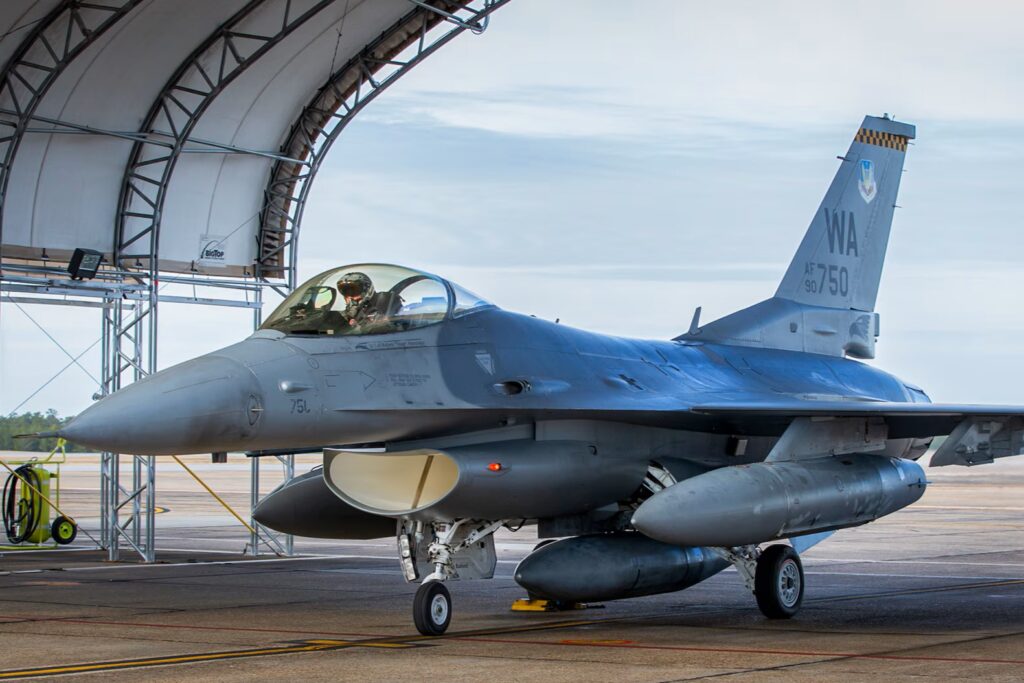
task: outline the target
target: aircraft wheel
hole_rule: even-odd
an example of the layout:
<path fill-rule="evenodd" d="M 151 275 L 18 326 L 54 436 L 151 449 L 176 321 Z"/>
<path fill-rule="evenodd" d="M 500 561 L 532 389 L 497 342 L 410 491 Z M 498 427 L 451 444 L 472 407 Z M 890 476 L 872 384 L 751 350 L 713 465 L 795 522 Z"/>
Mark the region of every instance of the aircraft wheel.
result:
<path fill-rule="evenodd" d="M 767 547 L 758 559 L 755 574 L 755 596 L 758 606 L 764 615 L 770 619 L 788 619 L 795 615 L 801 606 L 804 590 L 804 572 L 798 554 L 789 546 L 778 544 Z"/>
<path fill-rule="evenodd" d="M 449 592 L 442 582 L 436 580 L 432 580 L 421 584 L 415 595 L 413 611 L 414 623 L 420 634 L 427 636 L 438 636 L 443 634 L 449 626 L 452 612 L 451 597 Z"/>

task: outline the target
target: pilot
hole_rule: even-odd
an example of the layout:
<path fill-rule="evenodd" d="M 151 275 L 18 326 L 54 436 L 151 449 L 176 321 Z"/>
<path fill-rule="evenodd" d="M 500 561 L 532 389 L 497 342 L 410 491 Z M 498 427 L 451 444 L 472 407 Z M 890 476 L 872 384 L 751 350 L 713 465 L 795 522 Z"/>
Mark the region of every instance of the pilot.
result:
<path fill-rule="evenodd" d="M 343 315 L 349 326 L 354 327 L 359 327 L 386 320 L 391 296 L 384 292 L 376 292 L 371 279 L 366 274 L 359 272 L 352 272 L 344 275 L 338 280 L 337 285 L 338 292 L 343 296 L 345 303 Z"/>

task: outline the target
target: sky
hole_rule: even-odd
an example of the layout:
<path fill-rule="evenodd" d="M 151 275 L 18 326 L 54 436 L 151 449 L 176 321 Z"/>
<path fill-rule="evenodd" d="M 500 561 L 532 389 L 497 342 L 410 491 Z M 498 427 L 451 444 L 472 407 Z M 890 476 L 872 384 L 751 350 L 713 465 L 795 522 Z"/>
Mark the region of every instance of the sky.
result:
<path fill-rule="evenodd" d="M 882 328 L 874 364 L 924 388 L 938 402 L 1024 403 L 1024 329 L 1021 215 L 1024 204 L 1024 56 L 1019 37 L 1024 5 L 1010 2 L 825 2 L 732 2 L 561 0 L 514 0 L 495 14 L 483 36 L 462 35 L 401 80 L 360 114 L 334 146 L 316 181 L 301 232 L 300 278 L 346 263 L 391 262 L 436 272 L 507 308 L 610 334 L 667 339 L 686 330 L 696 305 L 706 322 L 772 295 L 864 114 L 888 114 L 917 125 L 917 140 L 909 150 L 878 305 Z M 27 316 L 76 356 L 99 337 L 95 310 L 7 306 L 0 320 L 0 412 L 53 409 L 72 415 L 88 405 L 98 375 L 99 347 L 26 401 L 69 360 Z M 161 368 L 239 340 L 252 328 L 249 311 L 162 305 Z"/>

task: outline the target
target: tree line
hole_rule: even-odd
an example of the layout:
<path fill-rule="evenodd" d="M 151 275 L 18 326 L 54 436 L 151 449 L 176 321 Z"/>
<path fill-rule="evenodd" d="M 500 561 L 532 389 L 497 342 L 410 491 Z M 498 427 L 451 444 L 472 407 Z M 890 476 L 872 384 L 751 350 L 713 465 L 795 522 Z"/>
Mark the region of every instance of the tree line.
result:
<path fill-rule="evenodd" d="M 5 450 L 48 452 L 56 447 L 56 438 L 34 438 L 15 439 L 15 435 L 51 431 L 57 429 L 70 421 L 72 417 L 61 418 L 56 410 L 50 409 L 44 413 L 36 412 L 30 412 L 0 416 L 0 451 Z M 65 448 L 69 452 L 89 452 L 89 449 L 68 443 Z"/>

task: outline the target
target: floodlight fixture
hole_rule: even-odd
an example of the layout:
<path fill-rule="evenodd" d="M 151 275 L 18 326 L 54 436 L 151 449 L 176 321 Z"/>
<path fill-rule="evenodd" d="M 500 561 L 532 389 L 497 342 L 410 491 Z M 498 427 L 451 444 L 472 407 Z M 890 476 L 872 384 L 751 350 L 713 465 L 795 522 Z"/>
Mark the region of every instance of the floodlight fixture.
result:
<path fill-rule="evenodd" d="M 73 253 L 67 269 L 73 280 L 79 280 L 92 279 L 96 275 L 103 258 L 102 252 L 96 250 L 81 248 L 76 248 Z"/>

